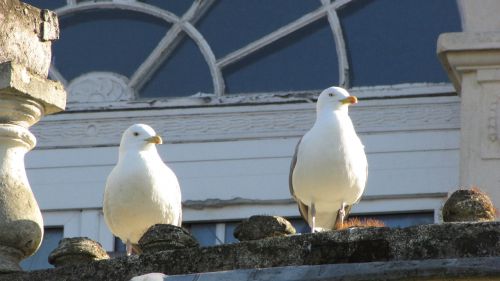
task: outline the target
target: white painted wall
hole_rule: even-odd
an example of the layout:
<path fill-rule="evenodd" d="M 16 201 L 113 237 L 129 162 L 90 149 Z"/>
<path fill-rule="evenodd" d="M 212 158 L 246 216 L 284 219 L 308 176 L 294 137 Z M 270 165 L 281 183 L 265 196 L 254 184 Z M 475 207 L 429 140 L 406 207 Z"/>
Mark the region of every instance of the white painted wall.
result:
<path fill-rule="evenodd" d="M 287 216 L 298 216 L 298 210 L 290 198 L 288 187 L 289 164 L 297 139 L 314 123 L 314 104 L 291 104 L 174 110 L 99 112 L 61 114 L 41 122 L 33 131 L 41 135 L 38 148 L 28 154 L 26 160 L 27 173 L 34 193 L 43 212 L 46 226 L 65 226 L 64 236 L 86 236 L 99 240 L 108 250 L 113 248 L 113 240 L 103 221 L 101 209 L 102 198 L 106 177 L 116 162 L 118 152 L 117 145 L 122 129 L 132 123 L 152 121 L 159 132 L 166 132 L 166 144 L 159 146 L 160 154 L 178 175 L 183 195 L 185 221 L 219 221 L 241 219 L 256 214 L 273 214 Z M 453 97 L 407 98 L 362 101 L 351 109 L 351 114 L 368 153 L 369 169 L 369 181 L 361 203 L 353 209 L 353 213 L 372 213 L 405 212 L 439 209 L 447 192 L 458 187 L 459 129 L 459 99 Z M 87 129 L 91 126 L 98 133 L 91 135 L 74 133 L 78 127 Z M 246 128 L 231 131 L 233 118 Z M 211 117 L 210 131 L 196 123 L 205 124 L 207 116 Z M 208 199 L 218 199 L 219 206 L 210 206 Z M 74 131 L 70 136 L 65 133 L 65 127 Z M 195 208 L 194 202 L 201 204 L 202 208 Z"/>

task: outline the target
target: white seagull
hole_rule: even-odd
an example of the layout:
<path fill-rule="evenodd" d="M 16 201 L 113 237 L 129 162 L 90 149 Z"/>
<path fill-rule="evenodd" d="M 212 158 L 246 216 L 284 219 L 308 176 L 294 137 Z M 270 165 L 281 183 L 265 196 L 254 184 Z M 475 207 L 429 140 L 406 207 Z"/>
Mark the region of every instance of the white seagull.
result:
<path fill-rule="evenodd" d="M 118 162 L 109 175 L 107 179 L 104 195 L 103 206 L 104 217 L 107 224 L 113 234 L 121 239 L 126 245 L 128 255 L 132 254 L 132 247 L 136 247 L 139 240 L 148 228 L 155 224 L 171 224 L 180 227 L 182 219 L 181 194 L 179 184 L 176 176 L 172 170 L 164 164 L 158 153 L 155 145 L 163 143 L 161 139 L 150 126 L 142 124 L 134 124 L 124 132 L 120 142 Z"/>
<path fill-rule="evenodd" d="M 291 196 L 297 201 L 300 213 L 307 222 L 311 228 L 312 232 L 329 230 L 341 228 L 345 217 L 347 216 L 353 204 L 358 203 L 364 190 L 367 179 L 367 161 L 363 146 L 355 131 L 351 120 L 348 114 L 348 106 L 357 102 L 357 98 L 350 95 L 345 89 L 337 87 L 331 87 L 326 89 L 319 95 L 316 106 L 316 120 L 313 126 L 302 138 L 296 146 L 295 153 L 292 160 L 289 178 Z"/>

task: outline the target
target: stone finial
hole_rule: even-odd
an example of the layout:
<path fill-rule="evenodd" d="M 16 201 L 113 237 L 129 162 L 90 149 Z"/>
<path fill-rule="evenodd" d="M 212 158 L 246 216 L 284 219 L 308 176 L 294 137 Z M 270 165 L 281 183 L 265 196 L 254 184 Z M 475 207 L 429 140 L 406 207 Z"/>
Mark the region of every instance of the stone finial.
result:
<path fill-rule="evenodd" d="M 59 243 L 58 247 L 50 253 L 48 259 L 49 263 L 57 267 L 65 266 L 69 265 L 82 264 L 87 263 L 98 260 L 109 259 L 109 256 L 99 243 L 93 240 L 86 237 L 77 237 L 73 238 L 63 238 Z"/>
<path fill-rule="evenodd" d="M 138 242 L 139 246 L 143 252 L 148 253 L 170 250 L 198 247 L 199 245 L 195 238 L 192 237 L 191 234 L 181 227 L 176 226 L 168 224 L 156 224 L 148 229 Z"/>
<path fill-rule="evenodd" d="M 473 188 L 471 189 L 460 189 L 452 193 L 445 203 L 442 212 L 444 222 L 454 222 L 477 221 L 495 221 L 496 210 L 488 196 L 478 188 Z"/>
<path fill-rule="evenodd" d="M 297 233 L 295 229 L 290 222 L 282 217 L 276 216 L 272 216 L 256 215 L 242 222 L 235 228 L 234 233 L 234 237 L 241 241 L 256 240 L 271 237 L 280 236 L 284 236 Z"/>

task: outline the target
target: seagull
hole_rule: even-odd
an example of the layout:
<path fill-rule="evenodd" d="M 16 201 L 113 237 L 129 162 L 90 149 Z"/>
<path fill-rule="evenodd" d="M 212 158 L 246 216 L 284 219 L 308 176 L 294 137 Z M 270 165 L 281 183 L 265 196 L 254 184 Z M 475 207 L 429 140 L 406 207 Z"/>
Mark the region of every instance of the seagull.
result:
<path fill-rule="evenodd" d="M 356 133 L 348 112 L 348 106 L 357 103 L 357 98 L 350 95 L 345 89 L 338 87 L 330 87 L 321 92 L 318 98 L 316 106 L 316 120 L 312 128 L 299 140 L 292 159 L 289 177 L 289 183 L 290 193 L 297 203 L 302 217 L 308 222 L 312 232 L 340 229 L 353 204 L 359 202 L 367 181 L 368 167 L 364 147 Z"/>
<path fill-rule="evenodd" d="M 123 241 L 126 245 L 127 255 L 131 254 L 133 248 L 137 250 L 137 244 L 139 240 L 149 227 L 155 224 L 168 224 L 180 226 L 182 221 L 181 193 L 177 177 L 171 169 L 164 164 L 157 151 L 155 144 L 162 144 L 162 140 L 149 125 L 142 124 L 134 124 L 124 132 L 120 142 L 118 162 L 108 176 L 104 193 L 103 210 L 105 221 L 112 233 Z"/>

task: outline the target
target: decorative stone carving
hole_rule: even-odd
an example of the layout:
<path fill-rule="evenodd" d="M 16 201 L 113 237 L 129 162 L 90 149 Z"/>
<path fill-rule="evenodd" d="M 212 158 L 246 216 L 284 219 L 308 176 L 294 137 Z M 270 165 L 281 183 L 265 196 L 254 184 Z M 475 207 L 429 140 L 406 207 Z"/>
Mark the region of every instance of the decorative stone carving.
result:
<path fill-rule="evenodd" d="M 49 263 L 57 267 L 87 263 L 98 260 L 109 259 L 109 256 L 99 243 L 86 237 L 77 237 L 73 238 L 65 238 L 60 241 L 58 247 L 51 252 L 48 258 Z"/>
<path fill-rule="evenodd" d="M 83 114 L 69 112 L 65 115 L 55 116 L 49 120 L 45 120 L 32 129 L 40 139 L 39 147 L 79 147 L 83 144 L 91 146 L 100 145 L 118 145 L 121 136 L 121 132 L 131 125 L 131 118 L 140 118 L 141 122 L 147 123 L 156 128 L 157 132 L 166 136 L 168 142 L 187 142 L 224 141 L 238 139 L 256 139 L 278 137 L 299 137 L 314 123 L 315 113 L 313 106 L 309 104 L 284 104 L 254 107 L 226 107 L 167 109 L 156 108 L 153 112 L 150 108 L 132 111 L 128 110 L 105 112 L 101 111 Z M 404 101 L 398 100 L 392 100 L 382 103 L 378 101 L 367 101 L 351 109 L 356 128 L 360 132 L 386 132 L 437 129 L 459 129 L 459 100 L 455 97 L 447 97 L 437 101 L 431 99 L 411 100 Z M 91 131 L 98 131 L 97 135 L 89 135 L 89 126 L 94 126 Z"/>
<path fill-rule="evenodd" d="M 76 78 L 69 84 L 68 89 L 69 95 L 68 102 L 73 103 L 109 102 L 134 100 L 134 91 L 127 86 L 128 79 L 125 77 L 115 73 L 107 72 L 92 72 L 83 75 Z"/>
<path fill-rule="evenodd" d="M 36 138 L 27 128 L 39 121 L 43 114 L 50 114 L 64 109 L 65 103 L 65 93 L 61 84 L 46 79 L 29 71 L 25 67 L 9 62 L 0 65 L 0 272 L 20 271 L 19 261 L 33 254 L 39 248 L 43 235 L 43 222 L 40 210 L 30 187 L 24 165 L 24 155 L 36 145 Z"/>

